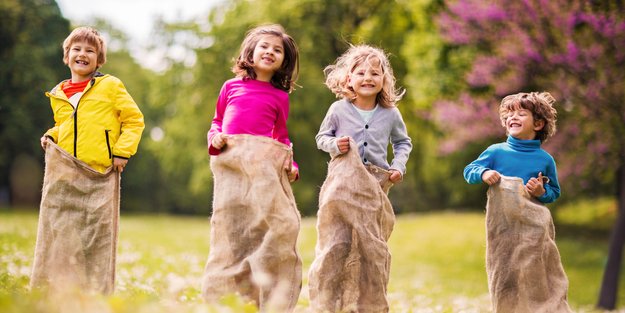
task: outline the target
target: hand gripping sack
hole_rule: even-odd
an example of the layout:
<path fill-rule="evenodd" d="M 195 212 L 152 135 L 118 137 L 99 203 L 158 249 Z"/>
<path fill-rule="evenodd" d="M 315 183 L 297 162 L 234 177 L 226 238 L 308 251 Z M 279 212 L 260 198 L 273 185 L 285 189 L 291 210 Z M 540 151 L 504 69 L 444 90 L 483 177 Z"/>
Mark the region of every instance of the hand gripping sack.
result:
<path fill-rule="evenodd" d="M 114 290 L 116 250 L 117 246 L 120 199 L 120 175 L 111 167 L 103 174 L 93 169 L 83 162 L 69 154 L 51 141 L 48 141 L 45 156 L 46 163 L 39 217 L 33 269 L 30 283 L 32 287 L 48 286 L 51 290 L 76 289 L 111 294 Z"/>
<path fill-rule="evenodd" d="M 561 263 L 559 252 L 556 246 L 554 226 L 550 212 L 543 204 L 532 198 L 526 190 L 521 178 L 502 176 L 500 182 L 489 188 L 486 210 L 487 250 L 486 263 L 489 289 L 494 313 L 548 313 L 571 312 L 567 300 L 568 280 Z"/>
<path fill-rule="evenodd" d="M 301 260 L 296 250 L 297 239 L 300 227 L 300 217 L 285 169 L 292 161 L 292 148 L 270 138 L 248 135 L 230 135 L 227 140 L 227 145 L 218 156 L 212 156 L 210 162 L 214 180 L 213 212 L 211 219 L 210 250 L 202 281 L 202 295 L 208 301 L 214 301 L 224 295 L 236 293 L 256 303 L 261 311 L 282 312 L 291 312 L 296 305 L 301 288 Z"/>
<path fill-rule="evenodd" d="M 309 290 L 311 305 L 314 312 L 388 312 L 388 302 L 386 298 L 390 267 L 391 257 L 387 243 L 393 228 L 395 218 L 387 193 L 392 184 L 389 180 L 390 172 L 372 165 L 364 165 L 360 159 L 357 146 L 351 141 L 348 153 L 333 157 L 328 166 L 328 175 L 320 191 L 317 227 L 318 239 L 315 251 L 316 256 L 309 272 Z"/>

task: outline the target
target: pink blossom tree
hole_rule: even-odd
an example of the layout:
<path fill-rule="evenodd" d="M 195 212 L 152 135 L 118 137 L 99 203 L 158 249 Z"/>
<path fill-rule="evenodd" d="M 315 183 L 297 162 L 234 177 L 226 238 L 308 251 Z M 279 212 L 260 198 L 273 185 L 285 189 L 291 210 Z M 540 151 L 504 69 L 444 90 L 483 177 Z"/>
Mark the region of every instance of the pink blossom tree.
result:
<path fill-rule="evenodd" d="M 470 142 L 487 137 L 502 137 L 503 128 L 497 127 L 499 123 L 496 107 L 503 96 L 523 91 L 550 91 L 558 101 L 558 133 L 546 143 L 546 149 L 552 153 L 558 163 L 558 169 L 564 192 L 582 195 L 584 191 L 602 189 L 603 194 L 616 190 L 618 206 L 618 217 L 611 236 L 609 254 L 598 306 L 602 308 L 613 309 L 615 304 L 625 231 L 625 22 L 623 1 L 540 0 L 507 1 L 503 0 L 446 0 L 446 9 L 438 16 L 437 21 L 442 35 L 448 43 L 460 49 L 469 49 L 474 55 L 472 66 L 464 78 L 466 87 L 457 98 L 435 103 L 433 115 L 448 135 L 440 151 L 446 153 L 456 152 Z"/>

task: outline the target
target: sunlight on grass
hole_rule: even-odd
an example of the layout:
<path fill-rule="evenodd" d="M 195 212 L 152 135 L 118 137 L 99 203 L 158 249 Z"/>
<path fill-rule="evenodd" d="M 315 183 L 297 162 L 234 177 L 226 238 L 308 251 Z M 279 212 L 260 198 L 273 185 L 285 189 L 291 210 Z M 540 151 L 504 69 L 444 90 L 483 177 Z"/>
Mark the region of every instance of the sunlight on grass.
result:
<path fill-rule="evenodd" d="M 0 211 L 0 312 L 98 312 L 108 313 L 177 312 L 208 313 L 213 312 L 256 312 L 254 306 L 233 296 L 224 298 L 220 304 L 210 306 L 203 303 L 199 292 L 201 277 L 209 248 L 209 217 L 179 217 L 159 215 L 122 215 L 118 251 L 116 291 L 111 298 L 69 291 L 60 299 L 27 290 L 36 235 L 37 213 Z M 489 312 L 489 302 L 484 261 L 485 250 L 484 215 L 480 213 L 464 213 L 444 212 L 402 216 L 398 218 L 390 242 L 392 257 L 389 297 L 392 312 Z M 569 299 L 576 312 L 592 312 L 597 296 L 607 249 L 606 240 L 570 237 L 557 237 L 565 269 L 570 279 Z M 316 237 L 314 218 L 304 218 L 299 239 L 299 251 L 303 261 L 303 289 L 295 312 L 310 312 L 307 288 L 307 271 L 313 260 Z M 625 295 L 620 295 L 619 303 L 624 303 Z"/>

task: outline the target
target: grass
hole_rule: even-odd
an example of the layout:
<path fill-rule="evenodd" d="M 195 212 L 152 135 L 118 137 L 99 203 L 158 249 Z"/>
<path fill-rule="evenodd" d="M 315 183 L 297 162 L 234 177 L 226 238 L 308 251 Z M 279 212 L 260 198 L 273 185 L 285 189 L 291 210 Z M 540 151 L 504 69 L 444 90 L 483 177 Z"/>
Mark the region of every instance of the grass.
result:
<path fill-rule="evenodd" d="M 218 305 L 209 306 L 203 303 L 199 293 L 200 279 L 209 248 L 209 223 L 207 217 L 180 217 L 157 215 L 121 215 L 116 291 L 111 298 L 72 292 L 62 300 L 27 291 L 36 233 L 37 213 L 0 211 L 0 312 L 101 312 L 105 313 L 146 312 L 255 312 L 255 308 L 235 297 L 226 298 Z M 484 261 L 485 250 L 484 215 L 479 213 L 440 212 L 414 215 L 403 215 L 398 218 L 390 242 L 392 257 L 389 297 L 392 312 L 489 312 L 489 303 Z M 597 312 L 593 308 L 596 301 L 607 249 L 607 238 L 587 238 L 567 234 L 557 238 L 565 270 L 570 280 L 569 301 L 576 312 Z M 305 218 L 302 222 L 298 248 L 304 264 L 303 289 L 295 312 L 308 312 L 307 271 L 313 259 L 316 238 L 314 218 Z M 625 295 L 622 291 L 618 302 L 624 305 Z M 621 291 L 625 285 L 621 279 Z"/>

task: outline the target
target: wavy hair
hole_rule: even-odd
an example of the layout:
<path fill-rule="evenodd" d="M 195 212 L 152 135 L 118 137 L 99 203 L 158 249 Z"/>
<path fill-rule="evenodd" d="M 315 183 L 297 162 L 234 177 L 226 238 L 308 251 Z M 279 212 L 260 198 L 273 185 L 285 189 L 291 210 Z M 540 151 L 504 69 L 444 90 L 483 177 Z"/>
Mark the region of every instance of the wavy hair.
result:
<path fill-rule="evenodd" d="M 342 55 L 338 57 L 335 63 L 326 67 L 324 73 L 326 78 L 325 85 L 335 94 L 337 98 L 342 98 L 353 101 L 357 96 L 353 89 L 349 86 L 349 76 L 357 67 L 366 62 L 379 61 L 383 74 L 383 83 L 382 90 L 376 95 L 376 102 L 380 105 L 387 108 L 396 106 L 396 102 L 400 100 L 406 91 L 395 87 L 396 81 L 388 57 L 382 49 L 368 45 L 362 44 L 360 45 L 350 45 L 349 49 Z"/>
<path fill-rule="evenodd" d="M 293 90 L 299 74 L 299 53 L 298 48 L 293 38 L 287 34 L 282 26 L 277 24 L 259 26 L 252 29 L 248 32 L 241 45 L 239 56 L 236 59 L 232 71 L 236 76 L 246 78 L 256 79 L 256 74 L 253 67 L 253 56 L 254 50 L 261 37 L 267 35 L 275 36 L 282 39 L 284 50 L 284 59 L 280 68 L 275 72 L 270 81 L 273 86 L 279 89 L 289 92 Z"/>
<path fill-rule="evenodd" d="M 556 101 L 554 97 L 549 92 L 531 92 L 529 93 L 519 93 L 507 96 L 502 99 L 499 110 L 500 118 L 502 126 L 506 127 L 506 115 L 510 112 L 521 109 L 525 109 L 531 112 L 535 121 L 544 120 L 544 127 L 536 133 L 536 138 L 543 142 L 556 133 L 557 110 L 553 106 Z"/>
<path fill-rule="evenodd" d="M 79 27 L 73 30 L 64 41 L 62 45 L 63 49 L 63 61 L 67 66 L 69 62 L 69 50 L 71 47 L 71 45 L 77 42 L 85 42 L 95 47 L 97 51 L 97 60 L 98 64 L 96 69 L 100 68 L 100 67 L 106 63 L 106 45 L 104 39 L 96 29 L 91 27 L 83 26 L 84 27 Z"/>

